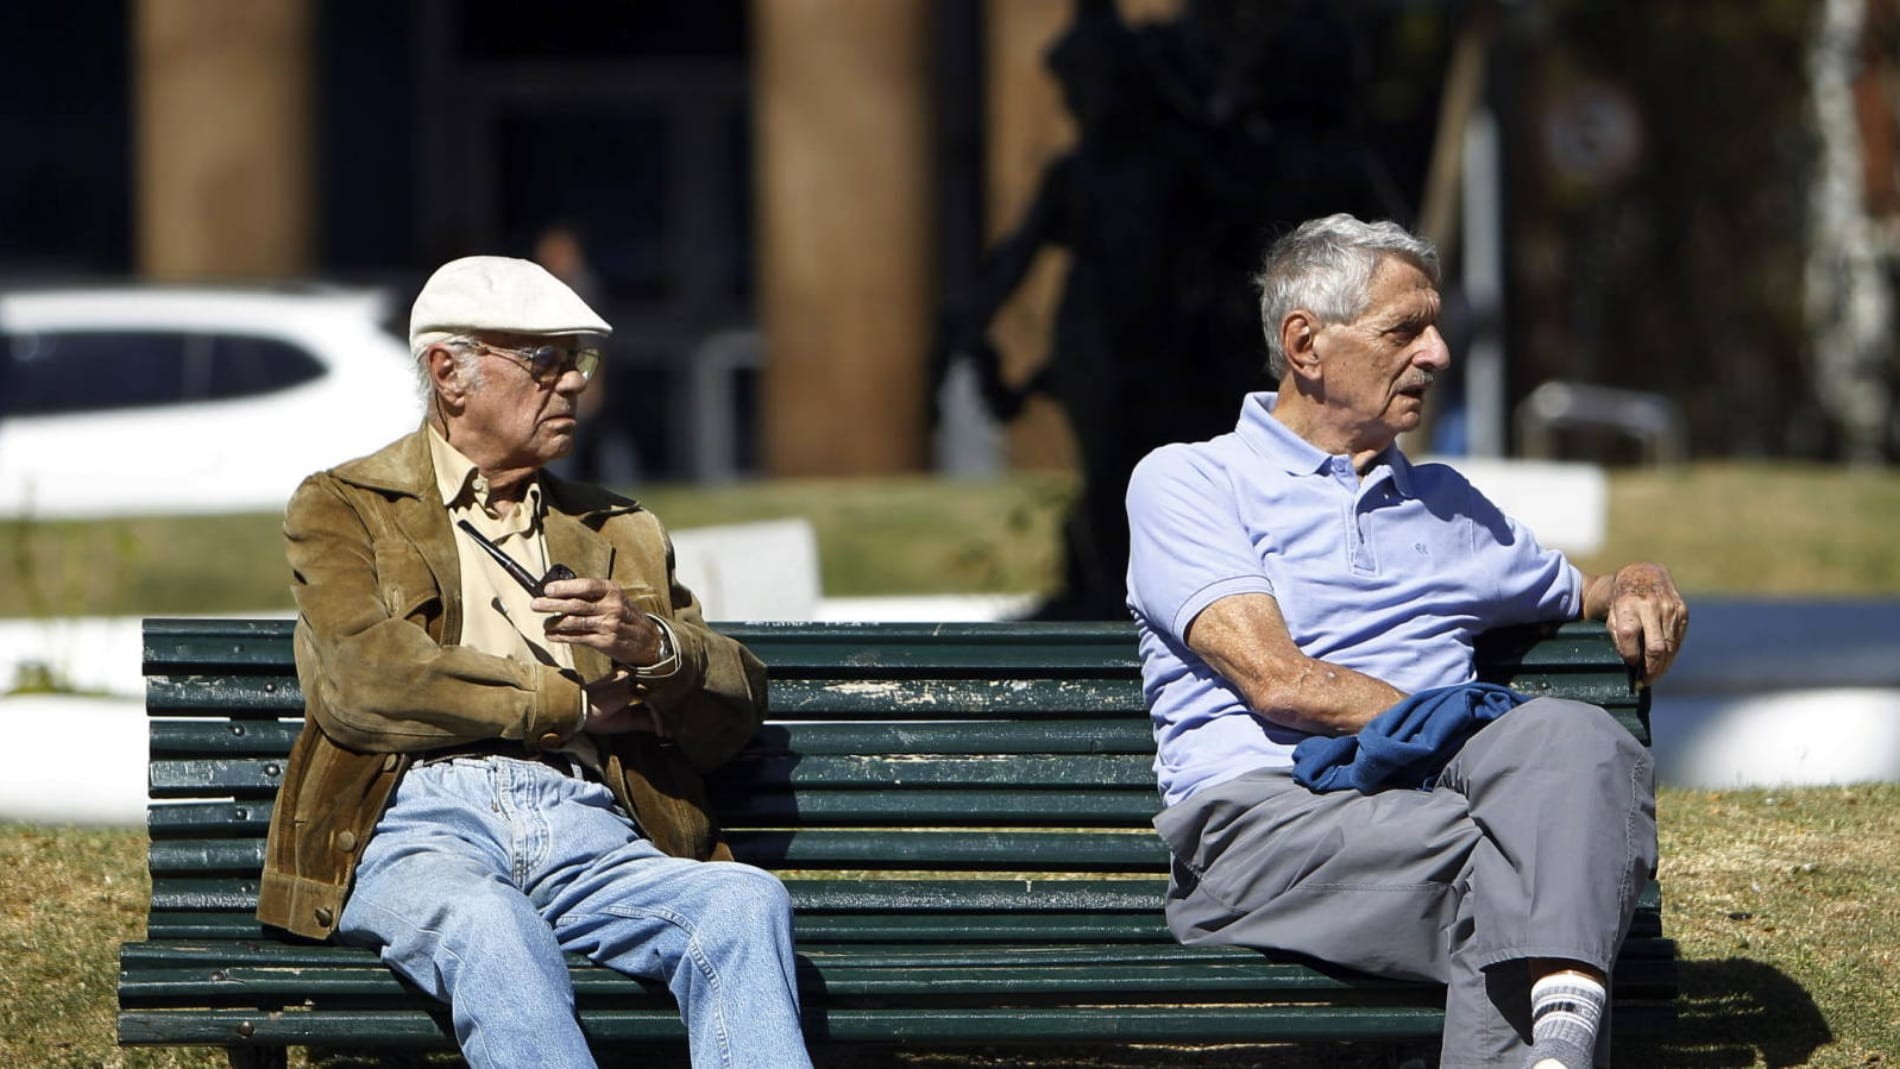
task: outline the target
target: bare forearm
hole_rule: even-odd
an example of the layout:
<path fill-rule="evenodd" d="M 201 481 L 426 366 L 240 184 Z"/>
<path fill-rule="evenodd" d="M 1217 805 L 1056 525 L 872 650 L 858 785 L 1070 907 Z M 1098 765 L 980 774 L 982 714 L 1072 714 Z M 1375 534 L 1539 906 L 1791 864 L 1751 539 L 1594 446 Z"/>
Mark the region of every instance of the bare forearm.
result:
<path fill-rule="evenodd" d="M 1405 696 L 1401 691 L 1367 674 L 1304 655 L 1291 640 L 1274 599 L 1265 595 L 1244 595 L 1220 600 L 1194 620 L 1187 638 L 1189 646 L 1234 687 L 1255 713 L 1282 726 L 1317 734 L 1344 734 L 1353 732 Z"/>
<path fill-rule="evenodd" d="M 1297 662 L 1278 666 L 1270 675 L 1261 674 L 1238 684 L 1243 697 L 1256 714 L 1275 723 L 1314 734 L 1339 735 L 1354 733 L 1376 716 L 1406 696 L 1400 691 L 1377 678 L 1324 661 L 1303 657 Z M 1231 681 L 1235 677 L 1223 672 Z"/>

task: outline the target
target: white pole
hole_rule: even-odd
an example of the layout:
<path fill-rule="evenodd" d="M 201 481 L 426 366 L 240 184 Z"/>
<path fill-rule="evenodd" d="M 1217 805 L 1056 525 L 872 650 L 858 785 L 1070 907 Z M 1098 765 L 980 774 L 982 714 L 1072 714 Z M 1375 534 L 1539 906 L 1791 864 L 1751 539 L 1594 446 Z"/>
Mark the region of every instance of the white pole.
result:
<path fill-rule="evenodd" d="M 1464 288 L 1475 329 L 1466 355 L 1467 451 L 1474 457 L 1502 457 L 1506 449 L 1506 373 L 1503 344 L 1504 294 L 1501 208 L 1502 192 L 1497 125 L 1489 108 L 1477 107 L 1469 117 L 1465 128 L 1462 203 Z"/>

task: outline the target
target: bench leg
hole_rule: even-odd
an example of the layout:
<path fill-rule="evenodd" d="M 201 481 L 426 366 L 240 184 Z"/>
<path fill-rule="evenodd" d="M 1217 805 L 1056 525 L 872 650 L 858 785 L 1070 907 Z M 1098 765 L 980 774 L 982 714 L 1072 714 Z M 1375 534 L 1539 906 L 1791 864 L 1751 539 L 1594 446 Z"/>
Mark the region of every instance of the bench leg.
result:
<path fill-rule="evenodd" d="M 226 1048 L 231 1069 L 286 1069 L 287 1061 L 287 1047 L 277 1046 L 247 1046 Z"/>

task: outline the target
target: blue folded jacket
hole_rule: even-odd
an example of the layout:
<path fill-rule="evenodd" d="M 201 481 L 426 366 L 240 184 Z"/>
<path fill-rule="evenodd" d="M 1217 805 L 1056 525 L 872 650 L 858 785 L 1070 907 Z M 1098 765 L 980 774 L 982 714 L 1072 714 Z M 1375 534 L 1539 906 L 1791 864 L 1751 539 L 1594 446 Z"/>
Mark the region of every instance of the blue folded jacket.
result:
<path fill-rule="evenodd" d="M 1419 691 L 1388 708 L 1352 736 L 1308 738 L 1295 747 L 1293 773 L 1295 781 L 1316 792 L 1355 789 L 1365 794 L 1396 787 L 1419 788 L 1430 787 L 1441 769 L 1472 735 L 1490 721 L 1530 699 L 1525 695 L 1495 684 L 1469 683 Z"/>

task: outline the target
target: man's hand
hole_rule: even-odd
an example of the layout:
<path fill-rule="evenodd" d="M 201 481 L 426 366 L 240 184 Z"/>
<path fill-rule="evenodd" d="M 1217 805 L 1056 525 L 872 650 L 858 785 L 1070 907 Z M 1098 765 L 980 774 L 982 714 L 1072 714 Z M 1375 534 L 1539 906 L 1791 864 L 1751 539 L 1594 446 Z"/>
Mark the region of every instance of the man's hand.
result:
<path fill-rule="evenodd" d="M 645 732 L 664 735 L 664 728 L 655 710 L 645 704 L 632 701 L 634 678 L 625 670 L 617 670 L 611 675 L 583 686 L 588 700 L 588 711 L 583 731 L 592 734 L 616 734 L 630 732 Z"/>
<path fill-rule="evenodd" d="M 1583 616 L 1604 621 L 1618 651 L 1637 676 L 1639 684 L 1649 686 L 1666 673 L 1680 649 L 1688 625 L 1689 611 L 1667 570 L 1651 562 L 1627 565 L 1611 576 L 1595 576 L 1586 581 Z"/>
<path fill-rule="evenodd" d="M 597 578 L 577 578 L 547 583 L 544 596 L 533 600 L 529 606 L 537 612 L 557 614 L 544 625 L 548 640 L 589 647 L 601 651 L 618 664 L 647 667 L 659 662 L 662 647 L 661 634 L 656 624 L 628 598 L 617 584 Z"/>

